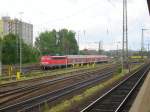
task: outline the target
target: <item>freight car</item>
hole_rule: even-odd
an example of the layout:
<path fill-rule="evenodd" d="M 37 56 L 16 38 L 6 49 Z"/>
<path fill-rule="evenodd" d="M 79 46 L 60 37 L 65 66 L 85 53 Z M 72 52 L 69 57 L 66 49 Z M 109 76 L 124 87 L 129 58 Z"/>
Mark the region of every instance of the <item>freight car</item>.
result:
<path fill-rule="evenodd" d="M 74 55 L 58 56 L 52 56 L 46 55 L 48 56 L 42 56 L 40 62 L 40 64 L 43 69 L 50 68 L 58 67 L 67 66 L 78 64 L 88 64 L 93 63 L 108 62 L 110 60 L 108 56 L 104 55 Z"/>

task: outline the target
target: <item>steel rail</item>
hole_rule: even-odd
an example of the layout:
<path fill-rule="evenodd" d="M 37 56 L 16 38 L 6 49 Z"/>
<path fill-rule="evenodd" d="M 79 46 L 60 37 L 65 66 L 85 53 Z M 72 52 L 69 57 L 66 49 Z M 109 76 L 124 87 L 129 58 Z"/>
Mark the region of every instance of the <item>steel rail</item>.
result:
<path fill-rule="evenodd" d="M 106 73 L 102 73 L 104 74 L 96 77 L 97 78 L 92 78 L 88 80 L 80 82 L 81 83 L 74 84 L 70 86 L 68 86 L 64 88 L 48 93 L 44 94 L 45 95 L 40 95 L 40 96 L 29 99 L 25 101 L 19 102 L 21 103 L 16 103 L 16 104 L 5 107 L 0 109 L 0 111 L 4 112 L 3 111 L 7 112 L 8 110 L 8 112 L 13 110 L 18 111 L 19 108 L 19 110 L 22 109 L 26 109 L 30 107 L 36 106 L 45 102 L 46 101 L 51 101 L 55 100 L 55 99 L 63 96 L 77 90 L 88 86 L 94 83 L 98 82 L 103 79 L 110 76 L 112 74 L 113 70 Z"/>
<path fill-rule="evenodd" d="M 20 86 L 19 83 L 28 83 L 28 86 L 32 86 L 34 82 L 35 81 L 39 81 L 44 80 L 41 82 L 35 82 L 38 84 L 42 84 L 43 81 L 43 84 L 47 82 L 48 82 L 50 81 L 46 79 L 53 77 L 51 76 L 47 76 L 42 78 L 33 79 L 22 81 L 14 82 L 6 84 L 4 84 L 0 85 L 0 94 L 5 93 L 11 91 L 13 91 L 24 87 L 22 86 Z M 53 79 L 49 79 L 53 82 L 59 80 L 60 80 L 70 77 L 74 77 L 78 75 L 85 74 L 89 72 L 89 73 L 94 72 L 100 70 L 98 71 L 108 70 L 116 66 L 114 65 L 115 66 L 110 66 L 106 68 L 101 69 L 97 69 L 91 70 L 87 72 L 87 70 L 80 71 L 76 72 L 78 71 L 72 72 L 62 73 L 63 75 L 67 74 L 71 74 L 72 75 L 65 76 L 61 76 L 57 78 Z M 9 88 L 8 87 L 12 89 L 5 90 L 5 88 Z M 15 88 L 12 88 L 12 86 L 15 86 Z M 72 74 L 72 73 L 76 73 L 77 74 Z M 30 81 L 31 84 L 29 84 Z"/>
<path fill-rule="evenodd" d="M 150 67 L 148 68 L 147 69 L 143 74 L 141 77 L 134 86 L 125 98 L 118 107 L 115 111 L 116 112 L 120 112 L 124 105 L 127 101 L 128 99 L 129 101 L 129 97 L 133 94 L 134 91 L 140 83 L 143 78 L 145 77 L 148 72 L 150 68 Z"/>
<path fill-rule="evenodd" d="M 66 76 L 68 77 L 59 78 L 52 80 L 46 81 L 41 83 L 30 85 L 26 87 L 21 88 L 7 92 L 4 94 L 0 94 L 1 101 L 0 104 L 1 105 L 10 100 L 11 99 L 15 98 L 14 97 L 13 95 L 18 94 L 16 93 L 20 94 L 16 96 L 19 96 L 17 97 L 28 94 L 41 89 L 42 88 L 47 87 L 45 86 L 50 86 L 62 81 L 68 80 L 79 76 L 84 77 L 89 75 L 87 74 L 92 74 L 94 77 L 94 74 L 98 73 L 97 72 L 101 73 L 107 71 L 105 70 L 106 71 L 96 70 L 98 71 L 94 70 L 96 71 L 88 72 L 84 73 L 71 76 L 72 77 Z M 9 97 L 9 99 L 7 98 L 8 99 L 3 101 L 3 100 L 1 99 L 6 97 Z M 112 71 L 110 70 L 114 69 L 114 67 L 112 68 L 106 69 L 108 70 Z M 13 97 L 10 97 L 11 96 Z"/>
<path fill-rule="evenodd" d="M 145 64 L 145 66 L 135 72 L 129 77 L 124 80 L 120 83 L 104 94 L 100 97 L 85 108 L 82 110 L 80 111 L 83 112 L 88 112 L 92 111 L 92 112 L 96 111 L 95 112 L 97 111 L 104 112 L 104 111 L 107 112 L 105 111 L 116 112 L 114 111 L 118 112 L 117 109 L 118 111 L 120 109 L 128 97 L 130 93 L 131 94 L 132 93 L 134 89 L 133 89 L 137 84 L 138 86 L 138 83 L 147 72 L 149 70 L 149 66 L 146 66 Z M 120 104 L 116 107 L 115 107 L 115 103 L 113 106 L 110 104 L 114 103 L 110 101 L 112 100 L 110 99 L 114 98 L 110 96 L 113 95 L 114 90 L 115 91 L 129 80 L 135 76 L 135 77 L 139 75 L 140 77 L 141 78 L 136 77 L 138 78 L 133 86 L 128 93 L 129 94 L 126 94 L 125 98 L 122 99 L 124 100 L 121 100 Z M 104 105 L 103 100 L 106 104 L 107 105 Z M 102 106 L 100 107 L 101 106 L 97 107 L 95 106 L 100 105 Z M 116 109 L 116 110 L 111 109 L 113 108 L 117 108 Z M 109 101 L 109 104 L 108 102 L 106 103 L 105 101 Z M 101 104 L 103 103 L 103 107 Z M 118 103 L 117 100 L 116 102 Z M 108 108 L 106 109 L 103 108 Z M 122 95 L 123 96 L 123 92 Z M 111 106 L 109 107 L 107 106 Z M 140 76 L 141 75 L 143 76 Z M 111 107 L 112 106 L 112 108 Z"/>

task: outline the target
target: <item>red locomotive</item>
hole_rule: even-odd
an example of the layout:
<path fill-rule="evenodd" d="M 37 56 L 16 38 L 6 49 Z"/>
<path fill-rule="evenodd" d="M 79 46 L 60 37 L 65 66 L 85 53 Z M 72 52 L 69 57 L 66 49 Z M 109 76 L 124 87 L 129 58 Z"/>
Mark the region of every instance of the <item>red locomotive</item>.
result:
<path fill-rule="evenodd" d="M 107 62 L 109 61 L 109 57 L 105 55 L 74 55 L 58 56 L 50 56 L 46 55 L 48 56 L 43 56 L 41 57 L 41 61 L 40 63 L 43 69 L 48 68 L 58 67 L 67 66 L 75 64 L 83 64 L 94 63 Z"/>

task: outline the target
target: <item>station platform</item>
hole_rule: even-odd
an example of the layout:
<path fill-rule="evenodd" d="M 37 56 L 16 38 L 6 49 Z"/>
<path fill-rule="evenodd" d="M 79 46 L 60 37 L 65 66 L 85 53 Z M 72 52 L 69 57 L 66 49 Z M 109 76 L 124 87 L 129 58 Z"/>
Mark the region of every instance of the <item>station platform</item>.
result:
<path fill-rule="evenodd" d="M 150 71 L 146 78 L 144 83 L 141 88 L 133 104 L 129 112 L 150 112 Z"/>

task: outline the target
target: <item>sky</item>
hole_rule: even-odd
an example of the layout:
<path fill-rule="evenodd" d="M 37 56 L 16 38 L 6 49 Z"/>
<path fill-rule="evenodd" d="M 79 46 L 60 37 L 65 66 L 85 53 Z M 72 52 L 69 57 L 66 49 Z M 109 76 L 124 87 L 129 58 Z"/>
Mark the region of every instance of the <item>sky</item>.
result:
<path fill-rule="evenodd" d="M 50 30 L 54 29 L 59 30 L 63 28 L 68 28 L 66 29 L 72 30 L 76 32 L 76 40 L 79 36 L 79 40 L 80 50 L 85 48 L 90 49 L 98 49 L 98 42 L 101 41 L 103 49 L 108 50 L 115 50 L 118 43 L 120 49 L 121 49 L 122 33 L 122 0 L 0 0 L 1 5 L 0 10 L 0 16 L 9 16 L 13 18 L 18 18 L 26 22 L 33 24 L 34 28 L 34 41 L 36 37 L 38 37 L 39 33 L 46 30 Z M 140 49 L 141 33 L 141 28 L 150 28 L 150 19 L 146 0 L 128 0 L 128 19 L 129 49 L 138 50 Z M 150 41 L 150 31 L 144 31 L 144 37 L 145 47 Z"/>

